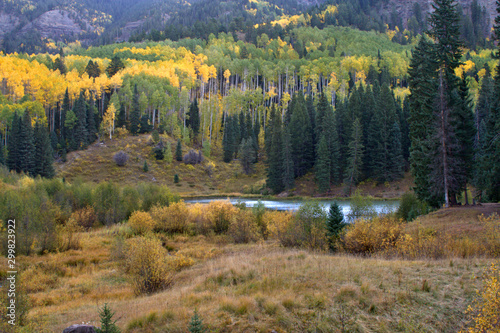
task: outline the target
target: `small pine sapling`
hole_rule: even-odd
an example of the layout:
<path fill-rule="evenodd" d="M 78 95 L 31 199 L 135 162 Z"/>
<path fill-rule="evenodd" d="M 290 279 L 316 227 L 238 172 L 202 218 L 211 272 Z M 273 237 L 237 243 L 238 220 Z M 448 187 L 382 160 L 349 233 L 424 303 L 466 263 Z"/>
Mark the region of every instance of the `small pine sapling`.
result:
<path fill-rule="evenodd" d="M 199 315 L 197 311 L 197 309 L 195 309 L 194 314 L 191 319 L 188 328 L 190 333 L 202 333 L 206 332 L 206 330 L 203 324 L 202 318 Z"/>
<path fill-rule="evenodd" d="M 99 333 L 120 333 L 120 330 L 116 324 L 116 320 L 113 321 L 113 317 L 115 314 L 108 306 L 106 302 L 103 307 L 99 310 L 99 315 L 101 323 L 101 328 L 96 328 L 96 332 Z"/>

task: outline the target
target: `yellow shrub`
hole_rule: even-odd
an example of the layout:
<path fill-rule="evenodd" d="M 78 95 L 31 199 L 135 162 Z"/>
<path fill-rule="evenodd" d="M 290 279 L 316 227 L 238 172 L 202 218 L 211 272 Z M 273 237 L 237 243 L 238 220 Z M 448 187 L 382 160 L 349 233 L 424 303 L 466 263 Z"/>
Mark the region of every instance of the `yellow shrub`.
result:
<path fill-rule="evenodd" d="M 207 219 L 206 214 L 207 205 L 197 203 L 189 206 L 189 219 L 193 226 L 195 234 L 201 234 L 206 235 L 215 230 L 211 222 Z"/>
<path fill-rule="evenodd" d="M 232 216 L 228 232 L 233 239 L 235 243 L 246 243 L 259 240 L 261 236 L 259 232 L 258 224 L 257 226 L 255 218 L 252 212 L 247 210 L 239 210 Z"/>
<path fill-rule="evenodd" d="M 172 280 L 173 274 L 167 263 L 167 252 L 162 246 L 160 240 L 154 238 L 144 237 L 137 237 L 127 240 L 125 248 L 125 270 L 133 276 L 133 286 L 136 294 L 151 293 L 165 289 L 171 284 Z"/>
<path fill-rule="evenodd" d="M 208 204 L 206 208 L 206 217 L 210 225 L 217 234 L 224 233 L 228 231 L 231 219 L 233 215 L 237 213 L 238 210 L 228 201 L 213 201 Z"/>
<path fill-rule="evenodd" d="M 133 212 L 128 221 L 128 223 L 133 232 L 141 235 L 153 231 L 156 225 L 155 221 L 153 219 L 149 213 L 140 211 Z"/>
<path fill-rule="evenodd" d="M 471 327 L 464 332 L 471 333 L 494 332 L 500 332 L 500 272 L 498 266 L 493 263 L 483 277 L 484 282 L 482 290 L 477 291 L 477 297 L 474 301 L 473 305 L 469 306 L 466 312 L 471 316 Z"/>
<path fill-rule="evenodd" d="M 151 209 L 151 215 L 156 222 L 158 229 L 170 233 L 181 233 L 185 232 L 189 230 L 189 209 L 183 201 L 178 202 L 170 204 L 170 206 L 156 206 Z"/>
<path fill-rule="evenodd" d="M 85 207 L 76 211 L 71 214 L 70 219 L 71 219 L 75 220 L 78 225 L 87 230 L 97 225 L 97 216 L 95 212 L 93 207 L 89 206 Z"/>
<path fill-rule="evenodd" d="M 491 255 L 496 257 L 500 256 L 500 218 L 498 214 L 495 213 L 486 218 L 484 215 L 479 216 L 479 220 L 483 225 L 485 229 L 485 234 L 486 238 L 484 244 L 486 252 Z"/>
<path fill-rule="evenodd" d="M 399 220 L 389 216 L 382 216 L 380 217 L 375 217 L 372 219 L 361 219 L 357 220 L 352 224 L 348 226 L 341 240 L 341 245 L 347 252 L 363 254 L 371 254 L 382 251 L 385 251 L 395 246 L 402 232 L 401 220 Z"/>
<path fill-rule="evenodd" d="M 285 236 L 288 228 L 293 218 L 293 214 L 289 212 L 271 211 L 266 211 L 263 216 L 263 220 L 267 227 L 270 238 L 277 239 L 281 241 Z"/>
<path fill-rule="evenodd" d="M 168 265 L 171 270 L 175 271 L 179 271 L 184 268 L 190 267 L 194 264 L 194 260 L 191 258 L 183 255 L 183 254 L 178 253 L 173 256 L 169 256 L 167 262 Z"/>

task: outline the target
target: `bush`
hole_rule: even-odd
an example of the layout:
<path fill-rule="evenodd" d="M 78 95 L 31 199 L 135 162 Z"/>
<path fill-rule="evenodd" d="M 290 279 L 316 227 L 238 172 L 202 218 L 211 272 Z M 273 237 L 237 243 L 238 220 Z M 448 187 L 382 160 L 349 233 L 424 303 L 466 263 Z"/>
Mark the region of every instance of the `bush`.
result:
<path fill-rule="evenodd" d="M 115 163 L 119 166 L 125 166 L 127 162 L 129 157 L 127 156 L 129 155 L 122 151 L 121 151 L 117 153 L 113 156 Z"/>
<path fill-rule="evenodd" d="M 291 242 L 288 239 L 288 230 L 290 226 L 294 216 L 291 212 L 271 211 L 266 211 L 263 216 L 263 222 L 267 227 L 268 233 L 270 238 L 279 240 L 282 245 L 285 246 Z"/>
<path fill-rule="evenodd" d="M 247 210 L 240 210 L 235 214 L 233 214 L 228 231 L 228 233 L 233 239 L 234 243 L 247 243 L 259 240 L 261 236 L 259 232 L 259 228 L 256 223 L 254 215 L 251 211 Z"/>
<path fill-rule="evenodd" d="M 289 243 L 286 245 L 290 246 L 307 247 L 313 249 L 327 250 L 328 242 L 326 232 L 326 223 L 327 215 L 320 204 L 316 202 L 309 202 L 302 205 L 296 213 L 288 229 L 286 238 Z"/>
<path fill-rule="evenodd" d="M 175 184 L 179 183 L 179 178 L 178 174 L 175 174 L 174 177 L 174 182 Z"/>
<path fill-rule="evenodd" d="M 229 200 L 224 201 L 213 201 L 208 204 L 206 210 L 206 217 L 214 231 L 218 234 L 226 233 L 229 228 L 231 219 L 233 215 L 237 213 L 237 209 L 231 204 Z"/>
<path fill-rule="evenodd" d="M 420 215 L 426 214 L 430 211 L 430 207 L 426 203 L 422 202 L 417 198 L 415 194 L 411 193 L 405 193 L 401 198 L 400 204 L 396 213 L 397 217 L 406 221 L 411 221 Z"/>
<path fill-rule="evenodd" d="M 374 210 L 372 201 L 367 197 L 363 196 L 360 191 L 356 191 L 354 196 L 352 197 L 351 204 L 351 209 L 347 217 L 348 221 L 353 221 L 360 218 L 370 218 L 376 216 L 376 211 Z"/>
<path fill-rule="evenodd" d="M 155 221 L 153 219 L 149 213 L 140 211 L 133 212 L 128 221 L 128 224 L 134 233 L 137 234 L 142 235 L 153 231 L 156 225 Z"/>
<path fill-rule="evenodd" d="M 189 231 L 189 211 L 185 203 L 182 200 L 181 202 L 173 203 L 169 206 L 156 206 L 151 209 L 151 215 L 157 224 L 157 229 L 169 233 L 181 233 Z"/>
<path fill-rule="evenodd" d="M 76 211 L 71 214 L 70 219 L 74 220 L 78 226 L 82 227 L 84 230 L 88 230 L 93 227 L 96 227 L 98 223 L 97 216 L 95 212 L 93 207 L 89 206 L 85 207 Z"/>
<path fill-rule="evenodd" d="M 82 227 L 80 227 L 74 219 L 71 218 L 67 221 L 65 226 L 58 226 L 59 233 L 58 231 L 59 241 L 59 250 L 64 251 L 71 250 L 77 250 L 81 248 L 80 242 L 80 238 L 78 237 L 78 233 L 82 231 Z"/>
<path fill-rule="evenodd" d="M 482 289 L 477 291 L 477 296 L 472 304 L 467 308 L 466 312 L 471 318 L 471 322 L 468 330 L 464 332 L 471 333 L 494 332 L 498 332 L 498 328 L 500 327 L 500 272 L 497 264 L 492 263 L 490 267 L 483 275 L 483 285 Z"/>
<path fill-rule="evenodd" d="M 195 165 L 203 162 L 204 159 L 202 154 L 199 150 L 197 154 L 197 152 L 191 149 L 183 158 L 183 162 L 186 164 L 190 164 Z"/>
<path fill-rule="evenodd" d="M 138 237 L 127 240 L 125 252 L 125 270 L 133 276 L 133 287 L 136 294 L 148 294 L 160 291 L 165 289 L 172 283 L 173 274 L 169 269 L 166 260 L 168 253 L 162 246 L 160 240 L 153 238 L 142 237 Z"/>
<path fill-rule="evenodd" d="M 149 167 L 148 166 L 147 161 L 144 161 L 143 170 L 143 172 L 147 172 L 149 171 Z"/>
<path fill-rule="evenodd" d="M 341 238 L 341 244 L 344 250 L 351 253 L 367 255 L 385 251 L 394 247 L 402 233 L 402 224 L 400 220 L 390 216 L 381 216 L 370 219 L 363 218 L 359 219 L 354 223 L 348 226 L 344 234 Z"/>

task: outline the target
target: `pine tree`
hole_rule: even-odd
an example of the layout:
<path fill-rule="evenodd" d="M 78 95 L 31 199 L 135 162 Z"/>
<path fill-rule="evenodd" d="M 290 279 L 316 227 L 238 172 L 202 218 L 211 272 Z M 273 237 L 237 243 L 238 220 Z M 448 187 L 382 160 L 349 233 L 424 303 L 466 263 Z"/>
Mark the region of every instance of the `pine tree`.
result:
<path fill-rule="evenodd" d="M 267 160 L 268 164 L 271 152 L 273 132 L 274 125 L 273 124 L 276 118 L 276 110 L 274 102 L 271 107 L 271 110 L 269 116 L 269 120 L 265 129 L 265 148 Z"/>
<path fill-rule="evenodd" d="M 18 146 L 18 155 L 19 167 L 20 171 L 24 172 L 31 175 L 35 175 L 34 152 L 35 150 L 33 129 L 30 115 L 28 109 L 24 113 L 20 123 L 19 137 Z"/>
<path fill-rule="evenodd" d="M 351 193 L 352 187 L 356 185 L 361 176 L 362 164 L 362 160 L 364 151 L 364 147 L 362 141 L 362 129 L 359 118 L 356 118 L 353 124 L 352 135 L 349 144 L 347 177 L 345 181 L 347 186 L 348 194 L 350 197 Z"/>
<path fill-rule="evenodd" d="M 140 119 L 139 97 L 138 91 L 137 89 L 137 85 L 135 85 L 133 95 L 132 110 L 130 114 L 130 132 L 132 135 L 136 135 L 139 133 Z"/>
<path fill-rule="evenodd" d="M 247 175 L 253 172 L 252 165 L 255 159 L 255 152 L 253 148 L 252 139 L 253 138 L 246 138 L 248 139 L 243 139 L 240 145 L 239 152 L 239 160 L 242 167 L 244 171 Z"/>
<path fill-rule="evenodd" d="M 282 157 L 283 165 L 282 172 L 283 170 L 282 178 L 282 182 L 285 190 L 291 190 L 294 186 L 294 172 L 292 150 L 292 145 L 291 141 L 290 132 L 287 127 L 283 129 L 282 144 Z"/>
<path fill-rule="evenodd" d="M 147 161 L 144 161 L 143 168 L 143 172 L 147 172 L 149 171 L 149 167 L 148 166 Z"/>
<path fill-rule="evenodd" d="M 5 165 L 6 160 L 5 162 L 4 149 L 3 138 L 0 134 L 0 165 Z"/>
<path fill-rule="evenodd" d="M 309 116 L 311 129 L 312 129 L 312 145 L 314 149 L 313 154 L 313 159 L 315 159 L 316 155 L 315 156 L 316 152 L 315 150 L 317 145 L 320 138 L 316 136 L 316 131 L 315 133 L 316 125 L 316 110 L 313 103 L 313 99 L 312 94 L 308 94 L 305 101 L 306 102 L 306 106 L 307 112 Z"/>
<path fill-rule="evenodd" d="M 91 78 L 96 78 L 100 76 L 100 69 L 97 63 L 96 63 L 91 60 L 90 59 L 85 69 L 85 71 L 89 76 Z"/>
<path fill-rule="evenodd" d="M 50 141 L 48 133 L 48 129 L 46 128 L 38 122 L 36 121 L 34 131 L 34 142 L 35 146 L 34 157 L 35 164 L 34 169 L 34 175 L 39 175 L 46 178 L 52 178 L 55 174 L 55 172 L 52 164 L 53 162 L 53 152 Z"/>
<path fill-rule="evenodd" d="M 283 171 L 283 158 L 282 149 L 283 145 L 282 140 L 283 139 L 281 117 L 277 115 L 272 123 L 271 136 L 272 136 L 271 143 L 270 154 L 268 158 L 268 162 L 267 177 L 266 181 L 267 187 L 271 189 L 275 194 L 282 192 L 284 188 L 283 179 L 282 181 Z"/>
<path fill-rule="evenodd" d="M 436 75 L 437 69 L 437 62 L 434 55 L 432 42 L 424 34 L 414 50 L 409 70 L 409 87 L 411 93 L 409 97 L 409 124 L 411 145 L 410 148 L 410 158 L 411 170 L 414 177 L 415 186 L 414 191 L 419 199 L 428 203 L 433 206 L 438 206 L 442 198 L 431 191 L 431 174 L 432 152 L 436 150 L 435 138 L 436 134 L 434 112 L 435 102 L 437 87 Z"/>
<path fill-rule="evenodd" d="M 233 142 L 233 132 L 232 123 L 231 119 L 226 119 L 223 136 L 223 161 L 229 164 L 232 160 L 234 155 Z M 225 116 L 228 117 L 230 116 Z"/>
<path fill-rule="evenodd" d="M 106 67 L 106 72 L 110 78 L 111 77 L 114 76 L 116 73 L 125 68 L 125 67 L 122 61 L 118 56 L 114 56 L 111 61 L 107 68 Z"/>
<path fill-rule="evenodd" d="M 303 95 L 300 93 L 293 98 L 298 100 L 294 103 L 289 126 L 292 140 L 292 153 L 295 172 L 295 177 L 303 176 L 314 164 L 314 150 L 312 138 L 312 128 L 310 122 L 310 118 L 306 108 Z"/>
<path fill-rule="evenodd" d="M 82 91 L 79 98 L 75 103 L 73 111 L 75 115 L 77 120 L 74 129 L 74 136 L 75 144 L 74 149 L 81 149 L 86 147 L 88 142 L 87 121 L 87 113 L 83 91 Z"/>
<path fill-rule="evenodd" d="M 8 138 L 8 153 L 6 161 L 6 164 L 9 170 L 13 170 L 17 172 L 20 172 L 19 156 L 19 152 L 20 118 L 17 113 L 14 113 L 12 122 L 10 128 L 10 132 Z"/>
<path fill-rule="evenodd" d="M 197 311 L 197 309 L 195 309 L 193 316 L 190 321 L 188 329 L 190 333 L 202 333 L 206 332 L 206 330 L 203 324 L 202 318 L 199 315 Z"/>
<path fill-rule="evenodd" d="M 178 139 L 176 149 L 176 160 L 178 161 L 182 161 L 182 148 L 181 141 L 182 140 Z"/>
<path fill-rule="evenodd" d="M 120 128 L 124 127 L 128 127 L 127 125 L 126 116 L 126 112 L 125 103 L 120 103 L 120 106 L 117 119 L 117 127 Z"/>
<path fill-rule="evenodd" d="M 453 110 L 458 98 L 457 89 L 459 85 L 455 70 L 460 64 L 462 54 L 461 49 L 463 45 L 460 39 L 460 18 L 457 10 L 455 0 L 435 0 L 433 5 L 434 11 L 430 17 L 430 28 L 429 34 L 436 40 L 433 49 L 438 65 L 437 113 L 438 125 L 436 131 L 439 142 L 437 152 L 433 159 L 431 181 L 435 193 L 444 197 L 445 206 L 449 208 L 450 202 L 455 201 L 455 195 L 460 192 L 461 180 L 461 175 L 454 171 L 460 162 L 457 158 L 458 153 L 455 129 L 452 124 Z"/>
<path fill-rule="evenodd" d="M 318 146 L 317 152 L 317 156 L 315 166 L 316 181 L 319 191 L 323 193 L 330 189 L 330 180 L 331 174 L 330 170 L 331 166 L 330 152 L 328 148 L 326 134 L 322 133 Z"/>
<path fill-rule="evenodd" d="M 67 88 L 64 95 L 63 102 L 60 115 L 60 131 L 59 135 L 64 138 L 68 137 L 68 136 L 65 129 L 65 123 L 67 112 L 71 111 L 71 106 L 70 104 L 68 88 Z"/>
<path fill-rule="evenodd" d="M 192 129 L 193 133 L 194 138 L 195 137 L 197 136 L 199 132 L 200 124 L 199 109 L 197 100 L 195 97 L 195 99 L 190 105 L 188 113 L 189 119 L 188 126 Z"/>
<path fill-rule="evenodd" d="M 329 245 L 331 251 L 336 251 L 336 242 L 340 236 L 341 232 L 347 225 L 344 220 L 344 216 L 340 207 L 337 202 L 330 205 L 329 211 L 326 223 L 327 237 L 328 237 Z"/>
<path fill-rule="evenodd" d="M 120 333 L 120 331 L 117 325 L 116 324 L 116 320 L 113 321 L 113 317 L 115 314 L 108 306 L 106 302 L 103 307 L 99 310 L 99 318 L 100 316 L 101 327 L 96 329 L 96 333 Z"/>
<path fill-rule="evenodd" d="M 395 180 L 403 177 L 404 173 L 404 161 L 402 152 L 401 137 L 401 133 L 399 125 L 399 121 L 395 120 L 393 124 L 389 130 L 388 141 L 388 151 L 387 176 L 389 181 Z"/>
<path fill-rule="evenodd" d="M 87 132 L 88 136 L 87 141 L 89 144 L 94 142 L 96 139 L 96 133 L 97 131 L 95 121 L 95 116 L 96 110 L 93 97 L 91 96 L 89 101 L 86 105 L 86 112 L 87 128 Z"/>

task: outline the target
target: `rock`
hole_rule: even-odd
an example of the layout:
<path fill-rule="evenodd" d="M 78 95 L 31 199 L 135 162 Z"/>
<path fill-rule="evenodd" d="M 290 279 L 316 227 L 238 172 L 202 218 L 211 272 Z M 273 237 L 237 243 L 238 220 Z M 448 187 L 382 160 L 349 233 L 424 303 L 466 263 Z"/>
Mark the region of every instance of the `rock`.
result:
<path fill-rule="evenodd" d="M 63 330 L 63 333 L 96 333 L 94 326 L 90 325 L 73 325 Z"/>

